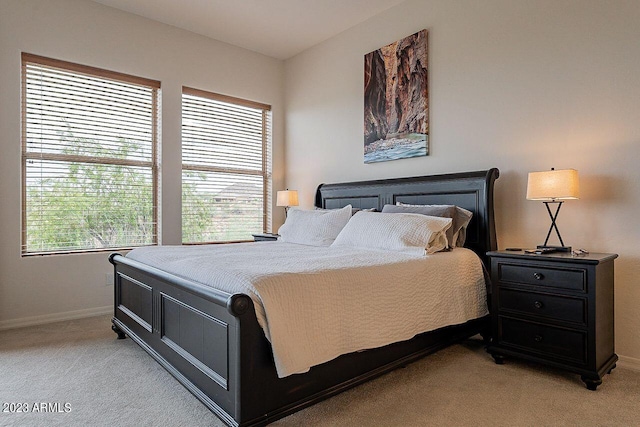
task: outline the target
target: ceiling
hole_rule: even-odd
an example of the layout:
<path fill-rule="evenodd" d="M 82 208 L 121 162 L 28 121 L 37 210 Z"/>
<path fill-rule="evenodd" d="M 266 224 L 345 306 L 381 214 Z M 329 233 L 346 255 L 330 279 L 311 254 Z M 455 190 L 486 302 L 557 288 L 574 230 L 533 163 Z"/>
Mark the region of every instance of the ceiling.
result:
<path fill-rule="evenodd" d="M 279 59 L 287 59 L 364 21 L 404 1 L 405 0 L 92 0 L 99 3 L 132 13 Z"/>

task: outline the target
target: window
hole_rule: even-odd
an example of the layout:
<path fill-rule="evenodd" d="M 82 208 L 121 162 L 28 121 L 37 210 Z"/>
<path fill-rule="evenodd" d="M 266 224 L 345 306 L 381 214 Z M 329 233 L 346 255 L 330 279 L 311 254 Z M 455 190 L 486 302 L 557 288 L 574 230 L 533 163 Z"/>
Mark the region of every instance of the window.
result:
<path fill-rule="evenodd" d="M 22 58 L 22 160 L 23 182 L 22 254 L 27 255 L 121 248 L 153 244 L 157 243 L 157 143 L 159 82 L 23 53 Z"/>
<path fill-rule="evenodd" d="M 183 87 L 182 106 L 182 243 L 221 242 L 251 240 L 251 233 L 271 231 L 271 169 L 270 106 L 253 102 Z"/>

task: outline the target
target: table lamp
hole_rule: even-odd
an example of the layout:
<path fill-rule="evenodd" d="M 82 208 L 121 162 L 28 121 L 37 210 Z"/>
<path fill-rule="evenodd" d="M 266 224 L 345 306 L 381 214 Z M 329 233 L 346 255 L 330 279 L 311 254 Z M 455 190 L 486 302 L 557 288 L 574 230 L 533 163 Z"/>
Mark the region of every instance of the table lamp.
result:
<path fill-rule="evenodd" d="M 298 194 L 297 190 L 289 190 L 287 189 L 282 191 L 277 191 L 277 201 L 276 206 L 285 206 L 285 216 L 286 218 L 289 207 L 294 206 L 298 206 Z"/>
<path fill-rule="evenodd" d="M 528 173 L 527 199 L 532 200 L 543 201 L 546 207 L 551 220 L 551 225 L 543 245 L 538 245 L 538 249 L 551 249 L 562 252 L 571 252 L 571 247 L 565 246 L 557 226 L 556 221 L 561 207 L 564 200 L 579 199 L 579 186 L 578 171 L 573 169 L 557 170 L 553 168 L 549 171 L 534 172 Z M 548 242 L 553 229 L 556 231 L 561 246 L 548 246 Z M 555 204 L 558 205 L 554 214 L 548 204 Z"/>

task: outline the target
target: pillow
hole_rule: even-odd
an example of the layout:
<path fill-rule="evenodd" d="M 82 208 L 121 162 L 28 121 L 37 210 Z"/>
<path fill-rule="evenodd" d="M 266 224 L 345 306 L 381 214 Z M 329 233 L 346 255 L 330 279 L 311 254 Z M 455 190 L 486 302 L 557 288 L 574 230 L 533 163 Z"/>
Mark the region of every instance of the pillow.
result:
<path fill-rule="evenodd" d="M 377 212 L 377 209 L 375 208 L 352 208 L 352 216 L 356 214 L 358 212 Z"/>
<path fill-rule="evenodd" d="M 448 218 L 452 218 L 452 226 L 447 232 L 447 237 L 449 248 L 463 247 L 466 239 L 466 229 L 472 217 L 472 212 L 454 205 L 417 205 L 403 204 L 399 202 L 397 205 L 384 205 L 382 212 L 387 213 L 413 213 L 431 216 L 443 217 Z"/>
<path fill-rule="evenodd" d="M 377 212 L 377 209 L 375 208 L 353 208 L 352 206 L 352 216 L 361 211 L 373 212 Z M 336 210 L 334 209 L 324 209 L 319 207 L 315 207 L 315 210 Z"/>
<path fill-rule="evenodd" d="M 337 237 L 331 246 L 349 246 L 370 249 L 379 249 L 409 253 L 422 256 L 426 254 L 431 254 L 446 248 L 447 244 L 445 232 L 451 225 L 453 219 L 407 213 L 395 214 L 375 213 L 362 211 L 353 216 Z"/>
<path fill-rule="evenodd" d="M 340 209 L 328 210 L 310 210 L 290 209 L 284 224 L 279 228 L 280 241 L 315 246 L 327 246 L 331 245 L 337 236 L 350 219 L 352 210 L 351 204 Z"/>

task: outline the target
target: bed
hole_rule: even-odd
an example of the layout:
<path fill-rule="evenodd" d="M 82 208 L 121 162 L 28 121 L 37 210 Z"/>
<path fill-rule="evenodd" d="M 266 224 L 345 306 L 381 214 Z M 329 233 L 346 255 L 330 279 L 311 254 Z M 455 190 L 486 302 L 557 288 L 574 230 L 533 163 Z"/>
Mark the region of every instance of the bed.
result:
<path fill-rule="evenodd" d="M 110 260 L 115 270 L 113 329 L 121 339 L 127 335 L 144 349 L 225 423 L 234 426 L 264 425 L 468 337 L 488 330 L 488 318 L 484 316 L 459 324 L 420 334 L 410 339 L 368 350 L 349 353 L 313 367 L 307 372 L 279 378 L 271 346 L 260 326 L 252 298 L 248 294 L 224 292 L 117 254 L 111 254 Z M 315 206 L 326 209 L 335 209 L 350 205 L 359 209 L 375 208 L 379 210 L 386 204 L 450 204 L 462 207 L 472 212 L 473 216 L 468 226 L 465 247 L 471 249 L 486 263 L 486 252 L 497 248 L 493 207 L 493 187 L 499 174 L 497 168 L 485 171 L 336 184 L 322 184 L 317 188 Z"/>

